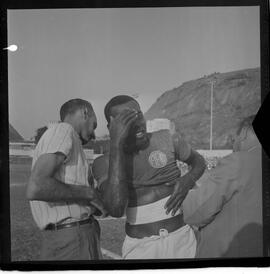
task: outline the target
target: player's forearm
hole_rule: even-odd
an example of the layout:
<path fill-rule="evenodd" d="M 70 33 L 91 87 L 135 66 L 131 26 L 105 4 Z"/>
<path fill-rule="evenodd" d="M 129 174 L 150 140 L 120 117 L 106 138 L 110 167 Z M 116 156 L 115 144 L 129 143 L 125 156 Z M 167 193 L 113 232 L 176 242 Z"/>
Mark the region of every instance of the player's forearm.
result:
<path fill-rule="evenodd" d="M 66 184 L 52 177 L 42 177 L 34 176 L 36 177 L 31 177 L 28 186 L 26 195 L 29 200 L 37 200 L 51 202 L 68 202 L 83 203 L 87 203 L 91 201 L 93 197 L 93 189 L 89 187 L 85 186 L 81 186 Z"/>
<path fill-rule="evenodd" d="M 198 153 L 197 152 L 192 150 L 192 153 L 186 163 L 190 166 L 191 166 L 191 170 L 185 175 L 183 176 L 189 177 L 190 187 L 191 188 L 193 188 L 197 180 L 202 176 L 204 172 L 206 167 L 204 158 Z"/>
<path fill-rule="evenodd" d="M 104 191 L 104 200 L 105 206 L 111 216 L 115 217 L 119 217 L 123 216 L 128 200 L 128 194 L 127 177 L 125 165 L 125 155 L 123 151 L 122 146 L 117 144 L 118 145 L 111 144 L 110 152 L 109 165 L 109 174 L 108 183 Z"/>

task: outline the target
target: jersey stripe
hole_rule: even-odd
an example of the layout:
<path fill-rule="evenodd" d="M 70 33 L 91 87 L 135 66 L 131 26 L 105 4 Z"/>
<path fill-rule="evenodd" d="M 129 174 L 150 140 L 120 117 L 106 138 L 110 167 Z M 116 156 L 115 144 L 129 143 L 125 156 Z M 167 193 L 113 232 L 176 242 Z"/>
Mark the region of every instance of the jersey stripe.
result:
<path fill-rule="evenodd" d="M 66 139 L 68 135 L 68 129 L 67 129 L 63 139 L 61 143 L 59 144 L 59 148 L 58 149 L 62 148 L 61 147 L 64 143 L 64 142 Z"/>
<path fill-rule="evenodd" d="M 54 135 L 55 136 L 57 129 L 57 128 L 56 126 L 54 130 L 51 134 L 50 139 L 47 144 L 47 149 L 43 152 L 47 152 L 49 148 L 50 144 L 53 139 Z M 47 132 L 49 131 L 48 129 Z"/>

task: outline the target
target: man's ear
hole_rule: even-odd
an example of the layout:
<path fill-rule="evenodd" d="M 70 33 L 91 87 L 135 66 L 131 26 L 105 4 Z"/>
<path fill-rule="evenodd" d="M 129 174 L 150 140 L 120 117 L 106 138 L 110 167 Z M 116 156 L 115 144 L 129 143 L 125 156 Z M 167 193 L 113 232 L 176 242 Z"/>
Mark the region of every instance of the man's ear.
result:
<path fill-rule="evenodd" d="M 110 116 L 110 122 L 107 123 L 107 127 L 109 130 L 111 122 L 115 119 L 114 118 L 113 116 Z"/>
<path fill-rule="evenodd" d="M 81 111 L 81 116 L 82 116 L 85 121 L 89 115 L 89 112 L 87 108 L 82 108 Z"/>
<path fill-rule="evenodd" d="M 248 129 L 246 128 L 242 128 L 238 136 L 240 137 L 241 142 L 245 141 L 246 138 L 247 140 L 248 134 Z"/>

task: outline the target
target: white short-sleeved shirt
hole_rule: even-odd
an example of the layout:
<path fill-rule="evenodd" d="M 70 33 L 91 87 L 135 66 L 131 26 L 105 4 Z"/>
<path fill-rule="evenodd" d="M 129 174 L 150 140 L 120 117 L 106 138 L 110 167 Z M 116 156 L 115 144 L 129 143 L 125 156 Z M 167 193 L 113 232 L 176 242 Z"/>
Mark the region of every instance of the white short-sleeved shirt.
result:
<path fill-rule="evenodd" d="M 33 155 L 32 170 L 38 158 L 43 154 L 60 152 L 66 155 L 66 159 L 64 163 L 54 175 L 56 179 L 64 183 L 84 186 L 88 186 L 88 165 L 82 146 L 81 141 L 78 135 L 71 125 L 67 123 L 57 123 L 59 124 L 52 125 L 44 134 L 41 138 L 36 147 Z M 52 202 L 36 201 L 30 201 L 31 210 L 33 217 L 39 228 L 43 229 L 50 223 L 55 224 L 66 220 L 67 222 L 84 219 L 91 215 L 94 211 L 91 206 L 85 206 L 70 202 Z"/>

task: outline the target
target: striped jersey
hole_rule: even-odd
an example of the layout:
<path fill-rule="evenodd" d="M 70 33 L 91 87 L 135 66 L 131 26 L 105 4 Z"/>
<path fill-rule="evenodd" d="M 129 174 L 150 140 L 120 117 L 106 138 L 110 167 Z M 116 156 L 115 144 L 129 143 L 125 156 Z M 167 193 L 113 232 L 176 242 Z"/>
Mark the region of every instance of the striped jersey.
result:
<path fill-rule="evenodd" d="M 63 183 L 85 186 L 89 186 L 88 179 L 88 165 L 82 146 L 81 141 L 77 133 L 69 123 L 59 123 L 54 125 L 53 125 L 43 134 L 36 147 L 33 155 L 32 170 L 38 158 L 43 154 L 61 152 L 66 156 L 66 159 L 62 165 L 54 175 L 55 178 Z M 33 217 L 39 228 L 43 229 L 50 223 L 54 224 L 65 221 L 72 221 L 85 219 L 91 215 L 94 211 L 92 207 L 81 205 L 71 202 L 48 202 L 35 200 L 30 202 L 30 205 Z"/>

